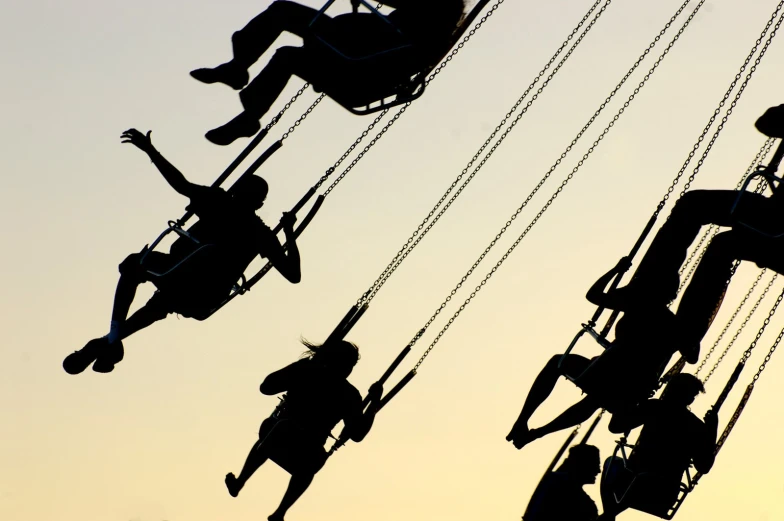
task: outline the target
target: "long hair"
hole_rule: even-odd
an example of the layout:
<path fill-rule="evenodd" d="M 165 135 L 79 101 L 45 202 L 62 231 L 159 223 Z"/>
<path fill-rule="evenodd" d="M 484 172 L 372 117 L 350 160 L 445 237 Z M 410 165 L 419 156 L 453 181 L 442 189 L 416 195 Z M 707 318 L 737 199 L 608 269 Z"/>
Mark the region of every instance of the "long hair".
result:
<path fill-rule="evenodd" d="M 348 366 L 352 367 L 357 363 L 360 358 L 358 347 L 354 343 L 343 340 L 339 340 L 321 344 L 313 343 L 302 337 L 301 342 L 308 350 L 303 354 L 303 357 L 317 362 L 324 359 L 332 359 Z"/>

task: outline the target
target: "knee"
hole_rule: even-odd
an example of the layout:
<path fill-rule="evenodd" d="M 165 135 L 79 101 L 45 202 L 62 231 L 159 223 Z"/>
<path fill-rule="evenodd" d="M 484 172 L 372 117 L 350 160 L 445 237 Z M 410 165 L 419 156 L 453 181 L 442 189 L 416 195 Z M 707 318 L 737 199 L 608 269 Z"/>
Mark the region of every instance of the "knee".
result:
<path fill-rule="evenodd" d="M 558 371 L 559 365 L 563 356 L 559 354 L 560 355 L 555 355 L 551 357 L 549 361 L 546 363 L 545 368 L 546 371 Z"/>
<path fill-rule="evenodd" d="M 138 277 L 142 268 L 141 267 L 141 254 L 135 253 L 126 257 L 119 265 L 119 271 L 121 275 L 126 276 L 134 277 Z"/>
<path fill-rule="evenodd" d="M 691 214 L 704 203 L 701 191 L 697 190 L 693 190 L 685 193 L 675 204 L 671 213 L 671 217 L 684 214 Z"/>

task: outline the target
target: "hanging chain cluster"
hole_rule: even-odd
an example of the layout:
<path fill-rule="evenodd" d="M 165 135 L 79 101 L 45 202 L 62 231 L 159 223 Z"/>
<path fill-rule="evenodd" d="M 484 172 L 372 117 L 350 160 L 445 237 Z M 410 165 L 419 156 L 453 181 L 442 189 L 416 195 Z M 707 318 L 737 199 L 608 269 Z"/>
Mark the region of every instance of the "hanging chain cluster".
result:
<path fill-rule="evenodd" d="M 777 347 L 781 341 L 784 336 L 784 329 L 783 328 L 769 350 L 754 376 L 752 382 L 755 383 L 758 381 L 762 373 L 766 368 L 769 362 Z M 784 293 L 783 291 L 777 300 L 776 305 L 781 302 L 782 298 L 784 298 Z M 769 316 L 765 326 L 769 321 Z M 747 355 L 745 359 L 748 359 Z M 746 351 L 749 353 L 749 350 Z"/>
<path fill-rule="evenodd" d="M 784 298 L 784 292 L 783 290 L 774 303 L 763 323 L 750 345 L 741 357 L 741 362 L 746 363 L 752 355 L 752 353 L 765 331 L 772 318 L 776 312 L 780 304 Z"/>
<path fill-rule="evenodd" d="M 700 0 L 673 38 L 616 114 L 572 170 L 534 218 L 450 318 L 425 351 L 414 367 L 414 372 L 418 369 L 456 319 L 501 266 L 549 208 L 589 157 L 630 105 L 674 46 L 706 1 Z M 548 173 L 499 231 L 495 237 L 426 323 L 426 329 L 444 309 L 470 276 L 524 209 L 550 174 Z M 649 53 L 692 0 L 686 0 L 656 37 L 624 78 L 623 82 Z M 609 103 L 610 97 L 601 104 L 600 111 Z M 576 138 L 569 147 L 576 145 Z M 564 155 L 556 163 L 556 167 L 562 160 Z M 592 120 L 599 114 L 598 110 Z M 620 86 L 613 91 L 613 95 Z"/>
<path fill-rule="evenodd" d="M 767 296 L 770 290 L 777 279 L 778 274 L 774 274 L 748 314 L 743 321 L 725 348 L 717 359 L 713 366 L 703 380 L 703 384 L 707 383 L 720 365 L 745 328 L 748 323 L 755 314 L 760 305 Z M 760 274 L 749 293 L 749 295 L 760 279 L 765 272 L 763 269 Z M 744 300 L 736 311 L 739 312 L 746 299 Z M 707 356 L 701 365 L 704 366 L 707 361 Z M 727 330 L 730 324 L 728 323 L 722 334 Z M 719 337 L 717 344 L 721 339 Z M 696 374 L 699 375 L 699 369 Z M 733 318 L 737 315 L 736 313 Z"/>
<path fill-rule="evenodd" d="M 525 99 L 553 65 L 566 47 L 574 38 L 602 1 L 597 0 L 562 44 L 505 115 L 489 136 L 407 240 L 367 291 L 358 300 L 357 305 L 369 303 L 394 272 L 438 221 L 483 167 L 487 161 L 538 98 L 607 8 L 613 0 L 605 0 L 605 4 L 551 72 L 505 131 L 452 197 L 444 204 L 446 200 L 497 135 L 520 107 Z"/>
<path fill-rule="evenodd" d="M 769 19 L 766 25 L 750 51 L 739 71 L 734 78 L 719 105 L 714 112 L 700 137 L 691 150 L 686 161 L 679 171 L 659 204 L 657 212 L 662 209 L 679 183 L 687 168 L 728 99 L 743 75 L 766 35 L 767 39 L 755 61 L 741 85 L 739 90 L 710 140 L 697 164 L 680 192 L 679 197 L 683 196 L 690 187 L 705 161 L 720 133 L 733 111 L 750 80 L 767 51 L 781 24 L 781 19 L 777 22 L 773 31 L 767 35 L 784 5 L 784 2 L 780 2 Z"/>

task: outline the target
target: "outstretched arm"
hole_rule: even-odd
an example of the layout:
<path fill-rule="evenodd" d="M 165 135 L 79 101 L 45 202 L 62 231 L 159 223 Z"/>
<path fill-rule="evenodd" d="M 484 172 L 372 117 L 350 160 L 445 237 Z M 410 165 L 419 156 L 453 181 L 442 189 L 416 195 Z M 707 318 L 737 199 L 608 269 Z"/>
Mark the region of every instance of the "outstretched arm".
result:
<path fill-rule="evenodd" d="M 625 299 L 619 298 L 616 292 L 613 291 L 605 292 L 605 288 L 609 285 L 613 278 L 625 272 L 629 267 L 632 261 L 627 257 L 623 257 L 615 266 L 596 281 L 587 292 L 586 299 L 595 305 L 611 309 L 619 310 L 623 310 L 625 306 Z"/>
<path fill-rule="evenodd" d="M 278 272 L 291 283 L 298 283 L 301 279 L 301 265 L 299 252 L 293 228 L 296 216 L 285 212 L 281 221 L 286 239 L 286 245 L 285 249 L 275 239 L 268 245 L 261 246 L 263 250 L 262 255 L 266 256 Z"/>
<path fill-rule="evenodd" d="M 121 143 L 130 143 L 146 153 L 147 153 L 150 159 L 173 189 L 182 195 L 187 197 L 191 197 L 197 185 L 189 182 L 182 173 L 160 154 L 151 143 L 151 131 L 148 131 L 146 135 L 137 130 L 132 128 L 122 133 L 121 138 Z"/>
<path fill-rule="evenodd" d="M 374 422 L 375 416 L 379 409 L 380 400 L 383 392 L 383 386 L 378 381 L 370 387 L 368 395 L 370 399 L 367 409 L 363 412 L 358 410 L 356 414 L 344 419 L 349 438 L 356 442 L 361 442 L 369 432 Z"/>

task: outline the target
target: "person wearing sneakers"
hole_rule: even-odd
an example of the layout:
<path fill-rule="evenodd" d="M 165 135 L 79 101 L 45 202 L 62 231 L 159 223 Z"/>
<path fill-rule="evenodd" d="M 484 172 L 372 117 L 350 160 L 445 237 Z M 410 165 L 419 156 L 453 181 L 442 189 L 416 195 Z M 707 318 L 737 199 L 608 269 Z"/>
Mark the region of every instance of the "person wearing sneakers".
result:
<path fill-rule="evenodd" d="M 672 356 L 679 350 L 687 362 L 694 363 L 700 354 L 693 348 L 679 342 L 680 323 L 667 306 L 676 296 L 678 285 L 677 275 L 666 284 L 662 282 L 649 286 L 644 279 L 633 278 L 627 286 L 605 292 L 605 288 L 618 274 L 626 271 L 630 261 L 624 257 L 614 268 L 604 275 L 589 289 L 586 298 L 597 306 L 623 312 L 615 327 L 615 338 L 602 355 L 591 359 L 576 354 L 554 355 L 534 381 L 520 414 L 506 439 L 519 449 L 531 442 L 553 432 L 575 426 L 589 419 L 594 412 L 601 408 L 613 414 L 623 411 L 646 399 L 655 388 Z M 568 375 L 587 396 L 547 424 L 539 428 L 529 430 L 528 423 L 532 415 L 546 400 L 552 392 L 559 377 Z"/>
<path fill-rule="evenodd" d="M 345 99 L 369 96 L 376 100 L 375 92 L 383 92 L 409 78 L 437 61 L 448 52 L 452 34 L 464 16 L 464 0 L 381 0 L 382 4 L 396 9 L 385 17 L 370 13 L 358 13 L 355 6 L 355 12 L 332 18 L 312 8 L 286 0 L 278 0 L 232 36 L 233 60 L 215 67 L 197 69 L 191 72 L 192 77 L 204 83 L 223 83 L 239 92 L 244 111 L 224 125 L 208 132 L 206 138 L 217 145 L 226 145 L 241 137 L 250 137 L 260 130 L 260 120 L 284 89 L 292 75 L 300 77 L 328 95 Z M 261 73 L 249 84 L 248 68 L 262 56 L 283 31 L 304 38 L 303 47 L 286 46 L 278 48 Z"/>
<path fill-rule="evenodd" d="M 238 477 L 232 473 L 226 474 L 225 483 L 230 495 L 236 497 L 249 479 L 266 460 L 270 459 L 292 475 L 279 507 L 268 517 L 268 521 L 283 521 L 288 510 L 308 488 L 317 472 L 324 466 L 328 454 L 323 447 L 332 430 L 341 420 L 345 424 L 344 435 L 356 442 L 362 441 L 371 429 L 383 391 L 382 384 L 376 383 L 371 386 L 365 405 L 359 392 L 347 379 L 359 359 L 357 346 L 343 339 L 319 345 L 303 341 L 308 350 L 303 358 L 267 376 L 260 386 L 260 391 L 266 395 L 285 393 L 283 400 L 272 415 L 261 424 L 258 440 L 251 449 Z"/>
<path fill-rule="evenodd" d="M 293 231 L 294 216 L 285 214 L 282 222 L 287 241 L 286 251 L 277 238 L 255 213 L 262 206 L 268 190 L 266 181 L 256 175 L 243 178 L 228 192 L 219 188 L 196 185 L 190 182 L 154 148 L 150 140 L 151 131 L 145 135 L 134 128 L 122 133 L 122 142 L 132 144 L 146 153 L 173 189 L 191 200 L 188 207 L 200 220 L 187 231 L 192 238 L 180 237 L 172 245 L 168 254 L 145 249 L 129 256 L 120 265 L 120 276 L 115 295 L 109 335 L 89 341 L 82 349 L 66 357 L 62 365 L 68 374 L 79 374 L 92 364 L 95 372 L 109 373 L 124 356 L 122 340 L 173 312 L 196 318 L 222 302 L 250 263 L 258 254 L 266 258 L 289 282 L 298 283 L 301 279 L 299 254 Z M 148 302 L 131 316 L 127 316 L 138 286 L 150 280 L 159 289 Z M 208 245 L 195 253 L 198 247 Z"/>
<path fill-rule="evenodd" d="M 677 313 L 684 326 L 685 341 L 698 343 L 706 333 L 720 304 L 736 260 L 754 261 L 760 268 L 769 268 L 779 273 L 784 273 L 784 238 L 774 237 L 784 233 L 782 218 L 784 214 L 784 190 L 769 183 L 773 193 L 770 197 L 754 193 L 745 193 L 739 198 L 736 190 L 692 190 L 683 195 L 675 205 L 667 221 L 660 229 L 642 261 L 635 276 L 650 279 L 652 284 L 678 273 L 690 246 L 704 225 L 713 224 L 732 228 L 715 236 L 710 243 L 681 299 Z M 784 138 L 784 104 L 768 109 L 755 123 L 756 128 L 768 137 Z M 768 230 L 773 233 L 759 233 Z"/>

